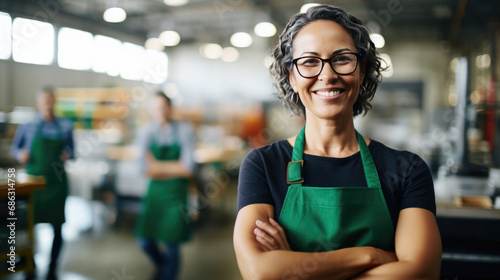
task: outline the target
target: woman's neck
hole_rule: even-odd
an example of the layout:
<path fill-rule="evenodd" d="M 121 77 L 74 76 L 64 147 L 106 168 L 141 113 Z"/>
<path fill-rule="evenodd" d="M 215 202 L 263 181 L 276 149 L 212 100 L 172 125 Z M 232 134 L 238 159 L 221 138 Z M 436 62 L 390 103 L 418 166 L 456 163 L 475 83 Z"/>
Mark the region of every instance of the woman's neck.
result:
<path fill-rule="evenodd" d="M 304 149 L 305 153 L 321 156 L 342 158 L 343 157 L 347 157 L 359 151 L 359 148 L 355 131 L 353 119 L 352 117 L 348 119 L 347 118 L 336 120 L 327 120 L 315 118 L 306 118 L 306 128 L 305 133 L 306 139 Z"/>

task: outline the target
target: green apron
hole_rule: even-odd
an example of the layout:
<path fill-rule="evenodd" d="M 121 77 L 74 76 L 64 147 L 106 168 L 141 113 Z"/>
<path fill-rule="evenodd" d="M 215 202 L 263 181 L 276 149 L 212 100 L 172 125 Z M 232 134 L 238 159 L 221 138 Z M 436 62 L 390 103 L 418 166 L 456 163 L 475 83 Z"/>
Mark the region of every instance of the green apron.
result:
<path fill-rule="evenodd" d="M 65 222 L 65 204 L 68 193 L 68 179 L 64 168 L 64 164 L 60 158 L 64 150 L 64 144 L 60 125 L 55 121 L 58 131 L 58 135 L 56 139 L 48 139 L 42 137 L 41 132 L 43 121 L 38 126 L 31 147 L 30 158 L 26 166 L 26 172 L 31 175 L 44 177 L 46 185 L 44 189 L 35 191 L 34 194 L 34 223 L 50 223 L 56 225 L 60 225 Z"/>
<path fill-rule="evenodd" d="M 305 126 L 298 135 L 293 149 L 292 160 L 288 165 L 287 174 L 287 181 L 289 186 L 279 218 L 279 222 L 285 230 L 290 245 L 293 251 L 312 252 L 330 251 L 343 248 L 359 246 L 371 246 L 390 251 L 394 251 L 394 229 L 381 187 L 375 166 L 369 150 L 362 136 L 356 132 L 364 171 L 368 187 L 312 187 L 302 186 L 303 179 L 301 173 L 302 167 L 304 163 L 303 158 L 305 131 Z"/>
<path fill-rule="evenodd" d="M 187 205 L 189 181 L 188 179 L 179 177 L 165 180 L 150 180 L 146 196 L 143 199 L 143 209 L 138 219 L 135 231 L 136 235 L 143 238 L 172 243 L 181 243 L 189 240 L 190 236 L 190 222 Z M 158 146 L 154 138 L 150 148 L 151 152 L 157 160 L 166 161 L 173 161 L 179 159 L 181 150 L 177 137 L 177 132 L 174 130 L 175 141 L 172 145 Z"/>

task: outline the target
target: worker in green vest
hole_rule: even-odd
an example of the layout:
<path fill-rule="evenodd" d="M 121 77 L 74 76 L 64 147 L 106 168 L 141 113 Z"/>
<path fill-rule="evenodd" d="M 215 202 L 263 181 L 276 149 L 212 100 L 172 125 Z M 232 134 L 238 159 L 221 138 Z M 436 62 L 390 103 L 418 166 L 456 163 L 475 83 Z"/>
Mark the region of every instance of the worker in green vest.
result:
<path fill-rule="evenodd" d="M 34 223 L 50 223 L 54 230 L 54 234 L 47 279 L 57 279 L 56 274 L 57 263 L 63 243 L 62 232 L 62 225 L 65 221 L 65 204 L 68 193 L 68 179 L 63 165 L 66 160 L 74 158 L 73 125 L 70 120 L 54 116 L 55 97 L 53 87 L 41 87 L 37 92 L 37 105 L 40 114 L 34 121 L 20 125 L 17 130 L 12 145 L 12 155 L 20 164 L 26 164 L 26 172 L 31 175 L 44 177 L 46 184 L 45 189 L 34 191 Z M 29 275 L 28 279 L 34 279 L 34 275 Z"/>
<path fill-rule="evenodd" d="M 140 158 L 143 162 L 143 167 L 150 180 L 146 194 L 143 200 L 143 208 L 138 218 L 135 231 L 141 246 L 156 266 L 158 279 L 167 280 L 177 279 L 180 266 L 180 244 L 189 240 L 191 229 L 190 220 L 188 214 L 188 195 L 189 179 L 192 175 L 195 167 L 195 163 L 193 158 L 195 139 L 193 128 L 189 123 L 171 120 L 172 108 L 171 99 L 161 92 L 154 97 L 152 110 L 154 121 L 150 123 L 140 135 L 141 154 Z"/>

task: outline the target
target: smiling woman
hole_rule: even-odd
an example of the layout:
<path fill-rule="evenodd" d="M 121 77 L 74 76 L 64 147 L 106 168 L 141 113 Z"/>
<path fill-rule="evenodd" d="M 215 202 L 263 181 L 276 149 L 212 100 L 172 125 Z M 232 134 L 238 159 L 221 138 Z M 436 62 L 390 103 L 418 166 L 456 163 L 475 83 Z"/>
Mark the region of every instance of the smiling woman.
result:
<path fill-rule="evenodd" d="M 294 16 L 286 26 L 273 53 L 274 61 L 271 68 L 279 98 L 292 111 L 305 117 L 305 126 L 298 135 L 252 151 L 247 156 L 241 166 L 238 191 L 238 212 L 234 233 L 234 244 L 239 267 L 244 279 L 376 279 L 437 279 L 440 271 L 441 243 L 435 217 L 435 200 L 431 173 L 421 158 L 409 152 L 393 150 L 378 142 L 361 136 L 354 128 L 353 116 L 368 112 L 380 79 L 381 64 L 368 31 L 357 18 L 337 7 L 321 5 Z"/>

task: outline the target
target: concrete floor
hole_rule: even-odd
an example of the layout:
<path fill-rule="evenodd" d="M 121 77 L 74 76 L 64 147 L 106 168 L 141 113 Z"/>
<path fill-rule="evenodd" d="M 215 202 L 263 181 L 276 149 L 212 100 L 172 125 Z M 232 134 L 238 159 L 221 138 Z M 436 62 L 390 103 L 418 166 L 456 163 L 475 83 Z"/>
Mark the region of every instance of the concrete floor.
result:
<path fill-rule="evenodd" d="M 65 243 L 61 254 L 58 274 L 60 280 L 151 280 L 156 270 L 145 254 L 140 250 L 132 233 L 133 229 L 133 219 L 123 222 L 118 226 L 107 226 L 104 221 L 110 217 L 105 208 L 101 203 L 90 203 L 74 197 L 68 197 L 66 213 L 67 222 L 63 227 L 63 236 Z M 181 247 L 182 257 L 181 271 L 179 280 L 241 280 L 237 266 L 232 245 L 232 236 L 235 214 L 235 193 L 233 192 L 215 205 L 211 205 L 209 214 L 198 225 L 190 242 L 185 244 Z M 38 224 L 35 231 L 37 236 L 35 260 L 37 264 L 37 279 L 45 279 L 49 260 L 50 248 L 53 235 L 51 226 L 46 224 Z M 16 273 L 6 279 L 13 280 L 24 279 L 23 273 Z"/>

